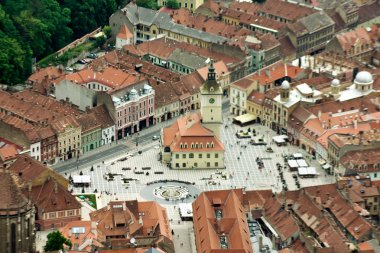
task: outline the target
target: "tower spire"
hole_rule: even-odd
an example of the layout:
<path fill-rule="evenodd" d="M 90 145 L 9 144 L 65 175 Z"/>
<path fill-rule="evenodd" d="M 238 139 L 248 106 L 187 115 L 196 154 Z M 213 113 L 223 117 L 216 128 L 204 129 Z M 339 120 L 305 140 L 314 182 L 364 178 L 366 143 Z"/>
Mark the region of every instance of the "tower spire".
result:
<path fill-rule="evenodd" d="M 210 65 L 208 69 L 208 80 L 216 80 L 216 75 L 214 66 L 214 62 L 212 58 L 210 64 Z"/>

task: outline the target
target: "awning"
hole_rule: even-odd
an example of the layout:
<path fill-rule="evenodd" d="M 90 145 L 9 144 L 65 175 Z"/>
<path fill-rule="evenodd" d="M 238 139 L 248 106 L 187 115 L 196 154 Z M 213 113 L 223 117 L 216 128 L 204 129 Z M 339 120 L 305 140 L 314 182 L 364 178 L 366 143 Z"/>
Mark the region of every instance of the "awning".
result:
<path fill-rule="evenodd" d="M 288 164 L 290 168 L 298 168 L 298 164 L 296 160 L 288 160 Z"/>
<path fill-rule="evenodd" d="M 256 120 L 256 115 L 250 114 L 245 114 L 238 116 L 234 118 L 234 120 L 241 123 L 242 124 L 243 124 Z"/>
<path fill-rule="evenodd" d="M 308 165 L 306 161 L 302 159 L 298 159 L 297 161 L 296 159 L 298 166 L 299 167 L 308 167 Z"/>
<path fill-rule="evenodd" d="M 73 182 L 76 183 L 89 183 L 91 182 L 90 177 L 89 175 L 74 175 L 73 178 Z"/>
<path fill-rule="evenodd" d="M 311 175 L 315 175 L 317 174 L 316 169 L 317 168 L 311 167 L 300 167 L 302 168 L 298 168 L 298 174 L 301 176 Z"/>

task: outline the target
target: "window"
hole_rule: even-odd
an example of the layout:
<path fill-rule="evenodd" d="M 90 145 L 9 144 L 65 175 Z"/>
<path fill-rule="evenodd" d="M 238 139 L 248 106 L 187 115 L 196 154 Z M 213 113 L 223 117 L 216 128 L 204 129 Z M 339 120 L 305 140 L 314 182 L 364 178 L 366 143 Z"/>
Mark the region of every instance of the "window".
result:
<path fill-rule="evenodd" d="M 215 167 L 218 167 L 218 162 L 215 162 Z"/>
<path fill-rule="evenodd" d="M 215 157 L 216 158 L 218 158 L 218 154 L 216 152 Z"/>
<path fill-rule="evenodd" d="M 182 166 L 183 167 L 185 168 L 186 167 L 186 163 L 183 163 Z"/>
<path fill-rule="evenodd" d="M 207 167 L 210 167 L 210 162 L 207 162 Z"/>
<path fill-rule="evenodd" d="M 179 163 L 176 163 L 175 166 L 177 168 L 179 168 Z"/>
<path fill-rule="evenodd" d="M 183 153 L 182 158 L 186 158 L 186 154 L 184 154 Z"/>
<path fill-rule="evenodd" d="M 192 153 L 190 153 L 189 156 L 189 158 L 194 158 L 194 154 Z"/>
<path fill-rule="evenodd" d="M 52 219 L 56 217 L 56 216 L 55 212 L 51 212 L 50 214 L 49 212 L 49 219 Z"/>
<path fill-rule="evenodd" d="M 210 154 L 207 154 L 207 158 L 210 158 Z"/>
<path fill-rule="evenodd" d="M 67 216 L 73 216 L 74 214 L 73 210 L 69 210 L 68 212 L 67 210 Z"/>
<path fill-rule="evenodd" d="M 198 157 L 201 158 L 202 158 L 202 154 L 199 154 Z"/>
<path fill-rule="evenodd" d="M 176 154 L 175 158 L 176 156 L 176 159 L 179 159 L 179 154 Z"/>

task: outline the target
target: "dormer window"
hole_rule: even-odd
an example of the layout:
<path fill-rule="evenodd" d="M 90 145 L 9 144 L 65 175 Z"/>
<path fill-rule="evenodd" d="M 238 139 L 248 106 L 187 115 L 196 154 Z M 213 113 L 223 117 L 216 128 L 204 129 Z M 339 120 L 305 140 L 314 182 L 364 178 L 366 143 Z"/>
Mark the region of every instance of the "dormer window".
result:
<path fill-rule="evenodd" d="M 188 148 L 188 146 L 186 142 L 184 146 L 186 148 Z"/>
<path fill-rule="evenodd" d="M 180 147 L 181 150 L 183 148 L 183 144 L 181 142 Z"/>
<path fill-rule="evenodd" d="M 196 143 L 195 146 L 196 150 L 198 147 L 198 143 Z"/>
<path fill-rule="evenodd" d="M 203 148 L 203 143 L 201 143 L 200 146 L 200 148 Z"/>
<path fill-rule="evenodd" d="M 206 148 L 209 148 L 209 143 L 206 143 Z"/>
<path fill-rule="evenodd" d="M 214 143 L 212 141 L 211 146 L 211 148 L 214 148 Z"/>

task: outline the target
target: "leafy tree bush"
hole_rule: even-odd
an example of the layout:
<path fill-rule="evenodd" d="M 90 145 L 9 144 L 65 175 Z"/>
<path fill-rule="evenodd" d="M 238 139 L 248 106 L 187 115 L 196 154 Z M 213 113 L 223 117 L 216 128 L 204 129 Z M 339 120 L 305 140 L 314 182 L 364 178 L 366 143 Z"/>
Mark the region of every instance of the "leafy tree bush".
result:
<path fill-rule="evenodd" d="M 52 251 L 62 250 L 64 249 L 64 245 L 68 246 L 70 249 L 72 246 L 72 245 L 71 241 L 67 239 L 62 235 L 60 231 L 55 231 L 53 232 L 52 232 L 47 235 L 47 239 L 48 239 L 45 246 L 44 245 L 44 250 L 45 252 Z"/>
<path fill-rule="evenodd" d="M 167 7 L 173 9 L 179 9 L 180 7 L 178 2 L 176 1 L 178 0 L 168 0 L 167 3 Z"/>

